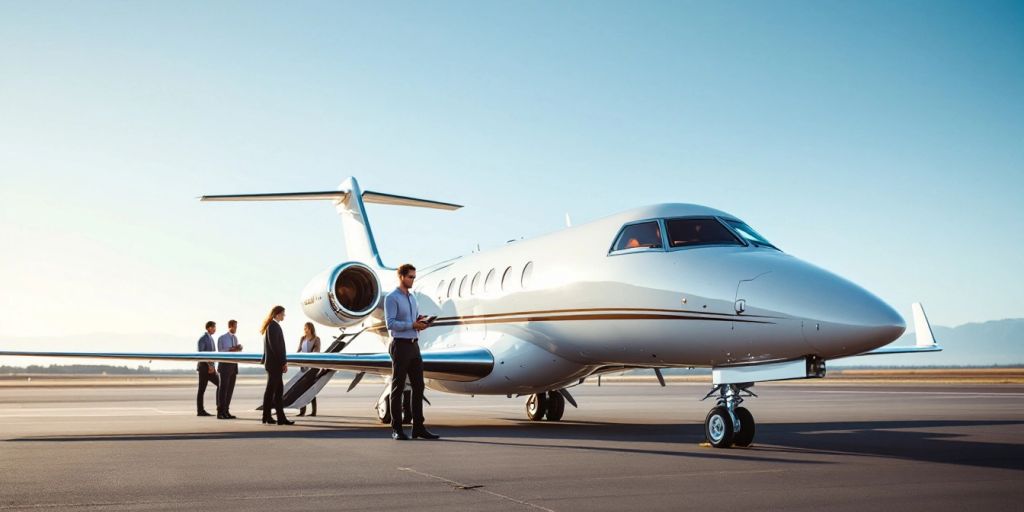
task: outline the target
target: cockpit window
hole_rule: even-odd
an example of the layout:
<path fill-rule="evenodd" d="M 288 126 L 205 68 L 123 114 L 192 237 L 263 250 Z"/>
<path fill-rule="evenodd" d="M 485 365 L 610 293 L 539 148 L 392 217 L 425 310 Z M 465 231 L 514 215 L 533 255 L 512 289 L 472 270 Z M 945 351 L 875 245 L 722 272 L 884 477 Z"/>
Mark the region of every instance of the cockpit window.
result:
<path fill-rule="evenodd" d="M 746 224 L 737 220 L 723 219 L 729 226 L 748 242 L 759 247 L 768 247 L 778 250 L 778 248 L 769 242 L 762 236 Z"/>
<path fill-rule="evenodd" d="M 625 226 L 622 231 L 614 246 L 613 251 L 643 248 L 663 248 L 660 228 L 657 221 L 649 221 Z"/>
<path fill-rule="evenodd" d="M 683 219 L 670 219 L 666 221 L 667 229 L 669 237 L 670 247 L 686 247 L 708 245 L 743 245 L 727 228 L 714 218 L 685 218 Z"/>

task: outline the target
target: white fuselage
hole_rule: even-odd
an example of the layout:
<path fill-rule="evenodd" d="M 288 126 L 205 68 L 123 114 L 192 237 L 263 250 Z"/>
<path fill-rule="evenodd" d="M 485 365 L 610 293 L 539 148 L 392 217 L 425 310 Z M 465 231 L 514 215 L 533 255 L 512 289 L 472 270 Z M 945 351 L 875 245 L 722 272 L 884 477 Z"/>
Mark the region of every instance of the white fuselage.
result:
<path fill-rule="evenodd" d="M 726 213 L 697 205 L 665 204 L 637 209 L 530 240 L 516 241 L 498 249 L 476 253 L 430 267 L 420 267 L 414 289 L 423 315 L 439 315 L 435 326 L 421 332 L 421 350 L 470 346 L 486 347 L 494 356 L 494 370 L 485 378 L 471 382 L 430 381 L 427 386 L 444 391 L 469 394 L 527 394 L 565 387 L 605 367 L 713 367 L 787 360 L 812 355 L 827 359 L 863 352 L 889 343 L 903 333 L 904 321 L 891 307 L 857 285 L 775 249 L 746 244 L 612 251 L 612 245 L 623 226 L 637 221 L 693 217 L 736 218 Z M 387 340 L 382 328 L 383 312 L 378 310 L 365 321 L 377 343 Z M 393 270 L 379 269 L 385 294 L 397 283 Z"/>

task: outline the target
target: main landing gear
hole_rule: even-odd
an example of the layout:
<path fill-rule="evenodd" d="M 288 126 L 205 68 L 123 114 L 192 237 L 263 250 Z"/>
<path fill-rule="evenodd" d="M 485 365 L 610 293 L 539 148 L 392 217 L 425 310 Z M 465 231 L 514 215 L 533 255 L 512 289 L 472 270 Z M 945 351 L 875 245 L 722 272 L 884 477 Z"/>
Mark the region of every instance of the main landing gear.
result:
<path fill-rule="evenodd" d="M 383 424 L 391 424 L 391 418 L 389 393 L 385 393 L 375 404 L 375 408 L 379 421 Z M 407 425 L 412 423 L 411 402 L 411 390 L 405 390 L 403 396 L 403 419 L 402 423 Z"/>
<path fill-rule="evenodd" d="M 528 418 L 532 421 L 539 421 L 543 419 L 550 421 L 560 421 L 565 411 L 566 400 L 565 396 L 559 391 L 550 391 L 548 392 L 530 395 L 526 403 L 526 413 Z"/>
<path fill-rule="evenodd" d="M 391 378 L 387 377 L 385 380 L 385 385 L 374 406 L 379 421 L 383 424 L 391 424 L 390 400 Z M 403 421 L 402 423 L 407 425 L 412 423 L 411 400 L 411 388 L 407 381 L 402 399 L 403 408 L 402 415 Z M 430 403 L 424 396 L 424 402 Z"/>
<path fill-rule="evenodd" d="M 741 384 L 717 384 L 702 400 L 712 397 L 717 393 L 716 405 L 708 414 L 705 420 L 705 432 L 708 443 L 715 448 L 726 448 L 734 446 L 746 447 L 752 444 L 756 428 L 754 418 L 747 408 L 739 406 L 743 401 L 744 397 L 757 397 L 749 389 L 754 383 L 745 383 Z"/>

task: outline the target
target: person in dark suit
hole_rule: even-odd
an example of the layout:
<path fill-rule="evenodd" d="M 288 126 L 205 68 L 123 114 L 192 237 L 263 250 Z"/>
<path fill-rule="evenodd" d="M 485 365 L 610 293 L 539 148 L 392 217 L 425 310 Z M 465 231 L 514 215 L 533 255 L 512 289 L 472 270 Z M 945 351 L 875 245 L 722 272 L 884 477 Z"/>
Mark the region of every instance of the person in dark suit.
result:
<path fill-rule="evenodd" d="M 218 419 L 235 419 L 236 417 L 230 413 L 230 407 L 238 371 L 238 364 L 221 362 L 218 365 L 218 372 L 220 379 L 220 384 L 218 388 Z M 228 332 L 218 338 L 217 347 L 218 352 L 237 352 L 243 350 L 235 335 L 237 328 L 237 321 L 232 319 L 228 323 Z"/>
<path fill-rule="evenodd" d="M 285 341 L 282 328 L 279 324 L 285 318 L 285 310 L 284 306 L 276 305 L 270 312 L 262 324 L 261 332 L 264 336 L 264 352 L 262 360 L 268 379 L 263 402 L 263 414 L 262 423 L 271 424 L 275 422 L 271 416 L 271 408 L 275 409 L 277 418 L 276 423 L 280 425 L 291 425 L 295 423 L 287 419 L 283 410 L 283 375 L 287 370 L 287 359 Z"/>
<path fill-rule="evenodd" d="M 206 361 L 197 363 L 198 381 L 197 406 L 197 416 L 212 416 L 205 410 L 204 403 L 204 396 L 208 382 L 212 382 L 219 389 L 220 381 L 216 372 L 215 364 Z M 216 351 L 213 335 L 216 331 L 216 323 L 209 320 L 206 324 L 206 333 L 197 341 L 197 350 L 200 352 L 212 352 Z M 216 406 L 220 412 L 219 392 Z"/>

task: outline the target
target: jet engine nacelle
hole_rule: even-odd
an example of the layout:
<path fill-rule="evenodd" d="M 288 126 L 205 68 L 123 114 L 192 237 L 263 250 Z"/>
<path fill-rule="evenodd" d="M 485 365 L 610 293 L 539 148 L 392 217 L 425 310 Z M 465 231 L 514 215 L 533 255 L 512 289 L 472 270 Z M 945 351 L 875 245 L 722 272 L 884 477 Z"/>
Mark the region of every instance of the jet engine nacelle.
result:
<path fill-rule="evenodd" d="M 307 284 L 302 293 L 302 305 L 305 316 L 318 323 L 335 327 L 346 327 L 359 323 L 376 310 L 381 303 L 381 284 L 374 270 L 362 263 L 351 261 L 339 264 L 320 273 Z"/>

